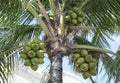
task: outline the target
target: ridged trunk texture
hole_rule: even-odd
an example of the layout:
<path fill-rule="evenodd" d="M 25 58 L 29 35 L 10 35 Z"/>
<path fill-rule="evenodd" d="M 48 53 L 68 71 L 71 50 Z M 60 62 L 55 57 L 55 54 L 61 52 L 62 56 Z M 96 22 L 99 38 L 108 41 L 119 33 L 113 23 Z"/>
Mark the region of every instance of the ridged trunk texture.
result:
<path fill-rule="evenodd" d="M 62 56 L 59 54 L 57 54 L 52 57 L 51 58 L 51 66 L 50 70 L 51 78 L 51 83 L 62 83 L 63 82 L 62 79 Z"/>

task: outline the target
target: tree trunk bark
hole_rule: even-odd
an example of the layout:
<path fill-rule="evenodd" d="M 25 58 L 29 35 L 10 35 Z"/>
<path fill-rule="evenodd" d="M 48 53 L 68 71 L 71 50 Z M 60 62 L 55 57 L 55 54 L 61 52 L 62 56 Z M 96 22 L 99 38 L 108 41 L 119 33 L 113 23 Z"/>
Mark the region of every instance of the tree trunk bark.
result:
<path fill-rule="evenodd" d="M 51 83 L 62 83 L 63 82 L 62 79 L 62 55 L 60 54 L 56 54 L 55 56 L 51 57 L 51 66 L 50 71 L 51 79 Z"/>

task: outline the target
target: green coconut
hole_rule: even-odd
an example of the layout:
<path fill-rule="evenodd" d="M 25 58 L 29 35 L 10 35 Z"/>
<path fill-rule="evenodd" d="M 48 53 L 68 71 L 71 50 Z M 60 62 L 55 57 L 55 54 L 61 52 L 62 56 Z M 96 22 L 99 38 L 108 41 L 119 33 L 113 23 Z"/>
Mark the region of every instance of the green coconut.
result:
<path fill-rule="evenodd" d="M 27 41 L 26 43 L 25 41 L 25 46 L 31 47 L 31 42 Z"/>
<path fill-rule="evenodd" d="M 47 49 L 45 48 L 41 50 L 45 53 L 46 51 L 47 53 Z"/>
<path fill-rule="evenodd" d="M 41 42 L 38 38 L 34 38 L 34 40 L 33 38 L 31 42 L 35 44 L 37 44 Z"/>
<path fill-rule="evenodd" d="M 80 23 L 84 22 L 83 21 L 83 18 L 80 17 L 76 20 Z"/>
<path fill-rule="evenodd" d="M 88 63 L 93 61 L 93 60 L 92 56 L 89 55 L 85 57 L 85 61 L 88 62 Z"/>
<path fill-rule="evenodd" d="M 31 62 L 30 59 L 26 59 L 28 60 L 25 60 L 24 65 L 27 66 L 31 66 Z"/>
<path fill-rule="evenodd" d="M 30 66 L 32 70 L 36 71 L 38 69 L 38 65 L 32 65 Z"/>
<path fill-rule="evenodd" d="M 77 15 L 81 15 L 81 12 L 83 12 L 79 9 L 76 11 Z"/>
<path fill-rule="evenodd" d="M 81 67 L 76 67 L 75 70 L 77 73 L 81 73 L 83 71 L 79 68 Z"/>
<path fill-rule="evenodd" d="M 76 7 L 73 7 L 73 11 L 77 13 L 77 11 L 80 10 Z"/>
<path fill-rule="evenodd" d="M 38 59 L 38 64 L 43 64 L 44 62 L 45 61 L 41 58 Z"/>
<path fill-rule="evenodd" d="M 39 58 L 44 58 L 44 51 L 43 50 L 39 50 L 36 52 L 36 56 Z"/>
<path fill-rule="evenodd" d="M 36 51 L 37 50 L 39 49 L 39 44 L 31 44 L 31 48 Z"/>
<path fill-rule="evenodd" d="M 83 56 L 84 57 L 88 55 L 88 51 L 84 49 L 82 49 L 81 52 L 81 56 Z"/>
<path fill-rule="evenodd" d="M 92 69 L 96 68 L 95 67 L 95 63 L 94 62 L 90 62 L 89 64 L 89 68 Z"/>
<path fill-rule="evenodd" d="M 72 12 L 70 16 L 72 16 L 70 17 L 74 19 L 77 18 L 77 14 L 74 12 L 73 13 Z"/>
<path fill-rule="evenodd" d="M 31 61 L 32 64 L 35 65 L 39 64 L 39 59 L 37 58 L 32 58 Z"/>
<path fill-rule="evenodd" d="M 98 62 L 97 58 L 93 58 L 92 61 L 93 62 L 96 64 L 97 62 L 98 64 Z"/>
<path fill-rule="evenodd" d="M 80 54 L 79 53 L 75 53 L 72 58 L 73 59 L 71 60 L 75 62 L 80 56 Z"/>
<path fill-rule="evenodd" d="M 20 53 L 20 59 L 21 57 L 24 61 L 25 60 L 29 58 L 26 54 L 22 53 L 21 55 Z"/>
<path fill-rule="evenodd" d="M 27 54 L 23 51 L 25 50 L 23 50 L 18 53 L 20 54 Z"/>
<path fill-rule="evenodd" d="M 35 57 L 36 55 L 35 51 L 31 50 L 28 52 L 28 56 L 31 58 Z"/>
<path fill-rule="evenodd" d="M 70 15 L 68 15 L 65 17 L 65 21 L 70 21 L 71 19 Z"/>
<path fill-rule="evenodd" d="M 27 52 L 31 50 L 31 47 L 28 46 L 24 46 L 23 50 L 25 53 L 29 53 Z"/>
<path fill-rule="evenodd" d="M 46 44 L 42 42 L 40 43 L 39 44 L 39 48 L 42 50 L 46 48 Z"/>
<path fill-rule="evenodd" d="M 81 64 L 80 69 L 83 71 L 88 71 L 89 67 L 90 66 L 86 63 L 82 63 L 84 64 Z"/>
<path fill-rule="evenodd" d="M 76 63 L 79 65 L 83 64 L 85 61 L 83 57 L 80 57 L 77 61 Z"/>
<path fill-rule="evenodd" d="M 76 25 L 78 23 L 76 19 L 72 19 L 72 23 Z"/>
<path fill-rule="evenodd" d="M 80 11 L 82 12 L 79 14 L 79 16 L 84 17 L 86 15 L 85 12 Z"/>
<path fill-rule="evenodd" d="M 93 76 L 97 74 L 96 70 L 95 69 L 95 68 L 91 69 L 90 70 L 91 75 L 93 75 Z"/>
<path fill-rule="evenodd" d="M 67 12 L 69 15 L 73 13 L 73 11 L 72 10 L 68 10 Z"/>
<path fill-rule="evenodd" d="M 88 72 L 83 72 L 85 73 L 82 73 L 83 78 L 86 79 L 92 75 Z"/>

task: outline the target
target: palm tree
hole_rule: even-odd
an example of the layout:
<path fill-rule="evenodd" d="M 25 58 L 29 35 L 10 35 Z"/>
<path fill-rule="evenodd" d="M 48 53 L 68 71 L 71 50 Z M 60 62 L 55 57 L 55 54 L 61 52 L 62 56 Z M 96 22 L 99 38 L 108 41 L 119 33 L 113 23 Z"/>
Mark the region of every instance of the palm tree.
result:
<path fill-rule="evenodd" d="M 51 65 L 50 67 L 51 83 L 62 83 L 62 59 L 66 54 L 69 58 L 70 56 L 70 62 L 75 55 L 75 53 L 78 53 L 83 50 L 87 50 L 89 55 L 90 53 L 93 58 L 95 58 L 103 62 L 104 68 L 105 69 L 109 79 L 108 82 L 112 77 L 115 81 L 115 83 L 118 83 L 120 80 L 120 65 L 118 64 L 120 60 L 119 56 L 111 56 L 108 54 L 117 55 L 117 54 L 111 51 L 103 49 L 104 48 L 108 49 L 106 48 L 110 47 L 110 45 L 108 39 L 111 39 L 110 35 L 111 36 L 115 34 L 119 34 L 120 29 L 119 28 L 120 21 L 119 20 L 119 9 L 120 1 L 113 1 L 103 0 L 105 1 L 97 0 L 55 0 L 57 1 L 51 0 L 36 0 L 38 1 L 32 0 L 4 0 L 0 1 L 0 34 L 1 32 L 0 37 L 1 37 L 0 42 L 0 75 L 0 79 L 3 83 L 7 83 L 9 75 L 11 75 L 14 71 L 15 62 L 17 61 L 21 61 L 18 54 L 23 48 L 25 44 L 24 43 L 31 39 L 36 38 L 42 37 L 41 41 L 43 41 L 46 45 L 47 52 Z M 69 19 L 69 12 L 68 10 L 76 12 L 74 11 L 77 9 L 81 15 L 80 16 L 81 21 L 78 24 L 76 20 L 78 17 L 78 13 L 77 16 L 73 14 Z M 71 65 L 72 65 L 74 70 L 76 69 L 75 62 L 73 61 L 72 60 Z M 33 24 L 33 21 L 35 17 L 37 19 L 37 23 Z M 95 69 L 98 70 L 99 66 L 98 67 L 98 62 Z M 93 83 L 92 77 L 90 75 L 90 79 L 91 79 Z M 52 14 L 52 17 L 51 15 L 47 14 Z"/>

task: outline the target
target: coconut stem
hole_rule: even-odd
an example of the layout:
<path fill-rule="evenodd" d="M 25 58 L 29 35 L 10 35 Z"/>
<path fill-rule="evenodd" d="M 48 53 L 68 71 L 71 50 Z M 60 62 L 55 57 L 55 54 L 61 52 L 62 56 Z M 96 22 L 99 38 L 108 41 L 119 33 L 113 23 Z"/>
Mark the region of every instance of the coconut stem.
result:
<path fill-rule="evenodd" d="M 89 77 L 92 83 L 96 83 L 95 82 L 91 76 Z"/>

